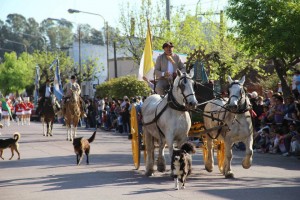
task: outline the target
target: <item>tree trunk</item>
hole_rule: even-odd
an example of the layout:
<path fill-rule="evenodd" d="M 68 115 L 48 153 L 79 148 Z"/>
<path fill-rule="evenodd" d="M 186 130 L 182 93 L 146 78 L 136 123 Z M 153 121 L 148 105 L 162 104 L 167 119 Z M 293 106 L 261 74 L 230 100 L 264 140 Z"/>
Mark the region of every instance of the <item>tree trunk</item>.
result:
<path fill-rule="evenodd" d="M 281 65 L 284 63 L 281 63 L 274 59 L 274 67 L 281 82 L 283 94 L 284 98 L 286 98 L 292 95 L 291 89 L 290 88 L 285 78 L 284 79 L 285 73 L 283 69 L 287 68 L 286 67 Z"/>

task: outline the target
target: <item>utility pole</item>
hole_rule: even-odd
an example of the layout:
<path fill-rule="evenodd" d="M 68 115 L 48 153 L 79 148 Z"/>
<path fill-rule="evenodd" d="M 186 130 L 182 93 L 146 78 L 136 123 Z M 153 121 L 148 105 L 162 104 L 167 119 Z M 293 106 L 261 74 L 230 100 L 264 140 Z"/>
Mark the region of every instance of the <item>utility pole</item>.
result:
<path fill-rule="evenodd" d="M 79 24 L 78 29 L 78 41 L 79 55 L 78 54 L 79 60 L 79 72 L 78 83 L 80 86 L 81 82 L 81 73 L 82 69 L 81 62 L 81 27 Z"/>
<path fill-rule="evenodd" d="M 170 30 L 170 0 L 166 0 L 166 17 L 168 21 L 168 30 Z"/>
<path fill-rule="evenodd" d="M 166 17 L 170 24 L 170 0 L 166 0 Z"/>
<path fill-rule="evenodd" d="M 116 49 L 116 43 L 114 40 L 113 44 L 114 50 L 114 64 L 115 78 L 117 78 L 117 64 Z"/>

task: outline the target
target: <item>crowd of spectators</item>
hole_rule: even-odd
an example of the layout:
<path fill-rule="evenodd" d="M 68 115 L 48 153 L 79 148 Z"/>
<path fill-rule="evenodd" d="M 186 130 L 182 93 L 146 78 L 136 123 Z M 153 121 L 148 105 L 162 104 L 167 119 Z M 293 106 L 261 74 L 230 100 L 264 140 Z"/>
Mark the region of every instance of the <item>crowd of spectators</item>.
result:
<path fill-rule="evenodd" d="M 264 96 L 259 96 L 255 91 L 249 94 L 250 101 L 252 105 L 253 111 L 257 114 L 253 117 L 254 129 L 255 127 L 254 138 L 254 142 L 253 147 L 255 152 L 277 154 L 281 154 L 284 156 L 300 156 L 300 100 L 295 98 L 297 94 L 292 95 L 284 98 L 279 82 L 278 92 L 274 92 L 270 90 L 264 92 Z"/>
<path fill-rule="evenodd" d="M 85 100 L 87 117 L 86 120 L 86 128 L 101 128 L 107 131 L 115 131 L 123 134 L 130 135 L 130 111 L 132 106 L 136 107 L 139 124 L 139 129 L 141 130 L 141 115 L 141 107 L 143 103 L 143 98 L 139 96 L 131 98 L 124 96 L 123 99 L 112 99 L 100 97 L 99 96 L 93 100 Z"/>

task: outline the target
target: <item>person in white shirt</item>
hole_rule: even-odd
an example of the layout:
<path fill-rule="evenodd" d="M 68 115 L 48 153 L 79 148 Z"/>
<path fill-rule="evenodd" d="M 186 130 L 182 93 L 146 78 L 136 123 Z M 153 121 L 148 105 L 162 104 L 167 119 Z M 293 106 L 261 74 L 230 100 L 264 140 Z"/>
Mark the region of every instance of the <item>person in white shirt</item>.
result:
<path fill-rule="evenodd" d="M 174 74 L 175 74 L 177 69 L 178 69 L 184 72 L 186 71 L 183 63 L 180 58 L 177 54 L 173 53 L 174 47 L 174 46 L 171 42 L 167 42 L 163 44 L 162 48 L 164 49 L 164 53 L 158 56 L 155 65 L 155 75 L 157 79 L 157 82 L 155 88 L 155 92 L 160 95 L 164 95 L 169 88 L 171 86 L 169 85 L 173 83 Z"/>

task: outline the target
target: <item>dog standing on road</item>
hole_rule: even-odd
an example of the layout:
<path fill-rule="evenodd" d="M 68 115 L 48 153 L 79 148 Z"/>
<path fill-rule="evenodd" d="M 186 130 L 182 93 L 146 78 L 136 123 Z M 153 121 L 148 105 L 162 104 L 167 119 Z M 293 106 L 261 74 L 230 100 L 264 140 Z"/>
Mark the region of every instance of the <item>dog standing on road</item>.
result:
<path fill-rule="evenodd" d="M 179 191 L 179 183 L 180 181 L 182 185 L 181 188 L 184 189 L 187 176 L 191 174 L 192 163 L 192 159 L 191 154 L 196 152 L 194 145 L 190 143 L 187 142 L 182 145 L 180 149 L 175 149 L 174 148 L 172 157 L 171 168 L 175 184 L 175 189 Z"/>
<path fill-rule="evenodd" d="M 15 134 L 14 132 L 14 136 L 13 138 L 5 139 L 0 139 L 0 159 L 1 157 L 3 161 L 5 159 L 2 157 L 3 151 L 4 149 L 9 148 L 11 149 L 11 152 L 12 154 L 9 160 L 11 160 L 12 159 L 14 155 L 14 151 L 16 151 L 18 155 L 18 159 L 20 159 L 19 146 L 18 142 L 20 138 L 20 133 L 16 132 Z"/>
<path fill-rule="evenodd" d="M 82 137 L 78 138 L 75 138 L 73 141 L 73 145 L 76 156 L 77 161 L 77 165 L 80 165 L 81 162 L 83 157 L 83 151 L 86 155 L 87 159 L 86 161 L 88 165 L 89 164 L 89 160 L 90 144 L 91 143 L 94 141 L 96 133 L 96 131 L 95 131 L 92 136 L 88 139 Z"/>

